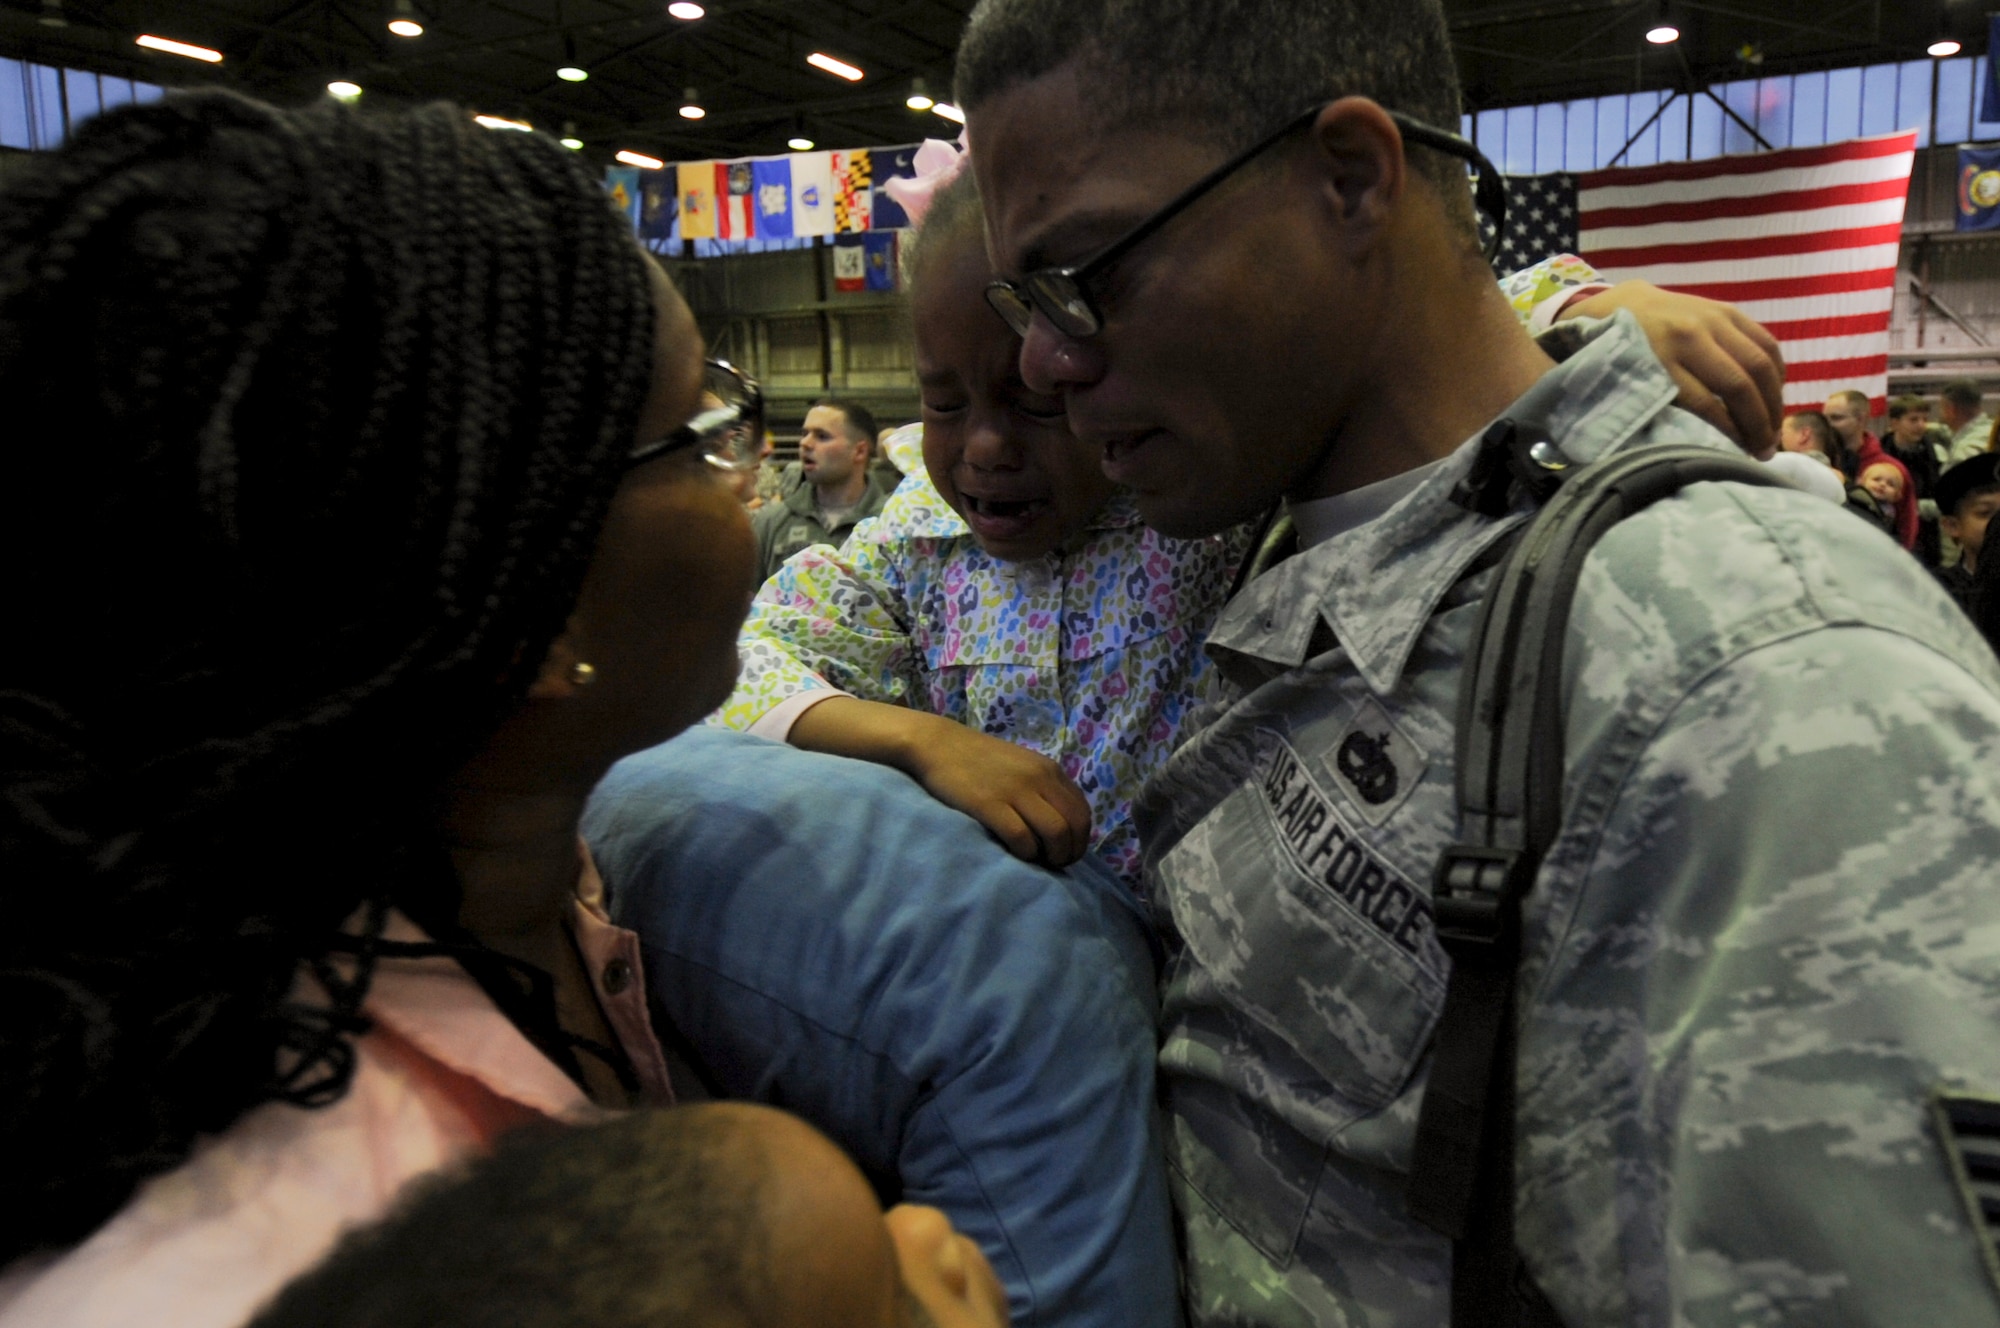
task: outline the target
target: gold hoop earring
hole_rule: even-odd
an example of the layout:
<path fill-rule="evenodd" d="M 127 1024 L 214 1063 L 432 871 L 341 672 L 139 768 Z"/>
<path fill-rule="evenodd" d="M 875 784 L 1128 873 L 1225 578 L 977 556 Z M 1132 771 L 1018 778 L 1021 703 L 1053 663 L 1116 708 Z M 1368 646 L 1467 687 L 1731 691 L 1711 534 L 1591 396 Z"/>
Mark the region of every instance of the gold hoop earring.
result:
<path fill-rule="evenodd" d="M 582 661 L 577 661 L 571 665 L 568 671 L 568 680 L 573 687 L 580 688 L 589 687 L 596 679 L 596 670 L 593 665 Z"/>

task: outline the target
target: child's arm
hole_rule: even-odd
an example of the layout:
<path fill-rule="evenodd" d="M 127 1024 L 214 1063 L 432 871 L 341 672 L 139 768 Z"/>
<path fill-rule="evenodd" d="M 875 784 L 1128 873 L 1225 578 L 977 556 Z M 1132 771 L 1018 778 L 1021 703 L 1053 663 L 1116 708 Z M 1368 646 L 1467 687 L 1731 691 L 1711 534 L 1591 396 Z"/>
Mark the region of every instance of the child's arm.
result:
<path fill-rule="evenodd" d="M 940 801 L 978 820 L 1017 857 L 1055 867 L 1067 866 L 1089 850 L 1093 820 L 1087 799 L 1056 762 L 1030 749 L 980 732 L 949 719 L 901 706 L 835 695 L 797 716 L 788 737 L 793 746 L 871 761 L 905 771 Z"/>
<path fill-rule="evenodd" d="M 909 585 L 932 550 L 953 543 L 939 531 L 963 529 L 928 485 L 913 475 L 879 516 L 859 525 L 842 551 L 820 546 L 795 556 L 760 592 L 741 636 L 742 671 L 735 691 L 713 722 L 813 750 L 887 765 L 907 773 L 941 801 L 972 816 L 1021 858 L 1060 867 L 1082 856 L 1091 843 L 1092 820 L 1088 801 L 1056 762 L 1025 748 L 930 712 L 933 700 L 923 652 L 914 637 Z"/>
<path fill-rule="evenodd" d="M 1775 451 L 1782 417 L 1783 358 L 1778 343 L 1767 330 L 1732 305 L 1659 288 L 1637 280 L 1610 285 L 1583 259 L 1560 254 L 1502 279 L 1501 289 L 1530 333 L 1539 336 L 1561 322 L 1580 317 L 1606 317 L 1623 308 L 1633 313 L 1681 392 L 1675 404 L 1707 421 L 1753 455 L 1765 459 Z"/>

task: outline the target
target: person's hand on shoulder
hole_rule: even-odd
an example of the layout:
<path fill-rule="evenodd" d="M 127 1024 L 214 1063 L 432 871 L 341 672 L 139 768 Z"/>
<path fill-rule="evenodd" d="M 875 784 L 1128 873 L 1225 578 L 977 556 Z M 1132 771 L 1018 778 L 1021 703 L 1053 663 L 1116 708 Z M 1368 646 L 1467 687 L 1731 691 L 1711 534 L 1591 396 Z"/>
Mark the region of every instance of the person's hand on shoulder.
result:
<path fill-rule="evenodd" d="M 1676 404 L 1707 421 L 1755 457 L 1765 460 L 1776 451 L 1782 417 L 1783 357 L 1778 343 L 1767 330 L 1732 305 L 1659 288 L 1635 279 L 1571 303 L 1557 317 L 1557 322 L 1578 317 L 1606 317 L 1623 308 L 1633 313 L 1648 336 L 1650 343 L 1680 389 Z"/>

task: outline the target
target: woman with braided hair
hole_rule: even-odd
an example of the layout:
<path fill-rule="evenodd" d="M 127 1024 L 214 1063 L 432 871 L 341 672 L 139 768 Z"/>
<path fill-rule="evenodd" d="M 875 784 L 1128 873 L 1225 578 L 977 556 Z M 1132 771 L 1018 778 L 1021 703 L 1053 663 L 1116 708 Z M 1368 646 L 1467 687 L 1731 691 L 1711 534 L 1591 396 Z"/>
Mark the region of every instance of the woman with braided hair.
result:
<path fill-rule="evenodd" d="M 376 118 L 330 104 L 298 113 L 208 92 L 106 114 L 11 179 L 0 199 L 0 395 L 9 411 L 0 516 L 11 630 L 0 653 L 0 881 L 10 922 L 0 938 L 0 1323 L 233 1325 L 415 1176 L 534 1118 L 569 1118 L 671 1093 L 637 980 L 635 940 L 606 921 L 574 839 L 582 799 L 613 759 L 678 732 L 729 692 L 752 566 L 747 521 L 687 421 L 701 389 L 700 340 L 686 308 L 568 153 L 542 136 L 487 132 L 447 105 Z"/>

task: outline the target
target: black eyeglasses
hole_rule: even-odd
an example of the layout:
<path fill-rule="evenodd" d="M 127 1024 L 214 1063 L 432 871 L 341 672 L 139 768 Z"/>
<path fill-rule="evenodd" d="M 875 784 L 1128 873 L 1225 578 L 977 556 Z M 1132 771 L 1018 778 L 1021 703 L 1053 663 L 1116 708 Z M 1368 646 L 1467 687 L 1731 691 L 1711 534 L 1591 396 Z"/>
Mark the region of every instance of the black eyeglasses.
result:
<path fill-rule="evenodd" d="M 1104 315 L 1089 287 L 1094 279 L 1214 187 L 1272 146 L 1315 119 L 1329 102 L 1313 106 L 1209 172 L 1137 226 L 1081 264 L 1038 269 L 1016 282 L 997 280 L 985 287 L 986 301 L 1017 334 L 1025 337 L 1038 309 L 1060 333 L 1075 339 L 1096 335 L 1104 325 Z M 1465 159 L 1478 170 L 1475 203 L 1491 220 L 1494 227 L 1483 248 L 1489 264 L 1497 252 L 1506 219 L 1506 194 L 1500 175 L 1474 145 L 1459 136 L 1419 122 L 1397 111 L 1387 112 L 1406 141 Z"/>
<path fill-rule="evenodd" d="M 635 447 L 628 456 L 628 464 L 634 465 L 670 453 L 695 449 L 710 466 L 734 474 L 754 469 L 760 462 L 764 429 L 764 402 L 757 383 L 725 360 L 705 360 L 705 377 L 700 410 L 687 424 L 661 438 Z"/>

